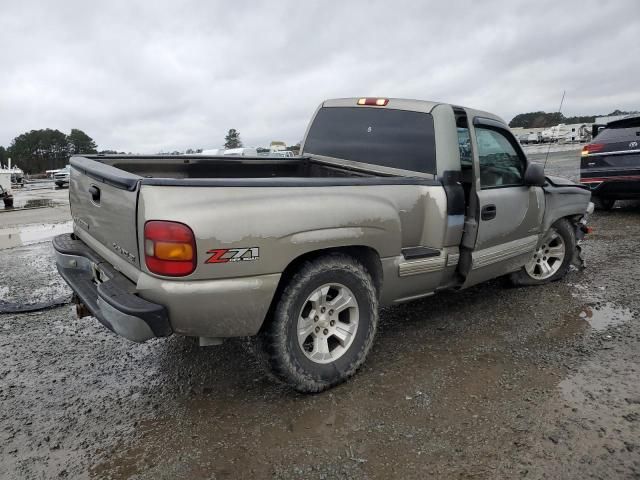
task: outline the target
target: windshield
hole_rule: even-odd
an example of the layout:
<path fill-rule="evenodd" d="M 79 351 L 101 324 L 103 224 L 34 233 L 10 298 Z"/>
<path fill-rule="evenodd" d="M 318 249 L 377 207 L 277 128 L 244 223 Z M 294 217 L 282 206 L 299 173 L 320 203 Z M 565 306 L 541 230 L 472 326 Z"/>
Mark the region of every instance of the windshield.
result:
<path fill-rule="evenodd" d="M 350 108 L 336 108 L 324 107 L 319 110 L 308 133 L 304 148 L 305 153 L 314 154 L 384 166 L 432 174 L 436 174 L 434 128 L 432 115 L 426 113 L 389 109 L 356 107 Z"/>

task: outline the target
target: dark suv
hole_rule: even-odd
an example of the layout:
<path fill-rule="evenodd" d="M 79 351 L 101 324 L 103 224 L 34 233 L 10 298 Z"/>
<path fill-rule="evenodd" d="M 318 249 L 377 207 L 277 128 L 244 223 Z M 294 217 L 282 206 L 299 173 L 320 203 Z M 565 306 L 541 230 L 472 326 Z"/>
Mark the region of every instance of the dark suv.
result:
<path fill-rule="evenodd" d="M 640 198 L 640 114 L 611 122 L 588 144 L 583 147 L 581 163 L 581 177 L 580 182 L 590 188 L 592 192 L 592 197 L 596 207 L 607 210 L 613 208 L 616 200 Z"/>

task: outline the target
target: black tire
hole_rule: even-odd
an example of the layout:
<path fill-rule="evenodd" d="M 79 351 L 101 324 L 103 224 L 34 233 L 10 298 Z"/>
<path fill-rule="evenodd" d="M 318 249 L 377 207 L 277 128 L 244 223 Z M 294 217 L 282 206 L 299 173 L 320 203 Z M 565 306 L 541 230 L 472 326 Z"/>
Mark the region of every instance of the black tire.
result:
<path fill-rule="evenodd" d="M 605 211 L 609 211 L 613 209 L 616 203 L 616 199 L 610 198 L 605 197 L 593 196 L 592 200 L 596 209 Z"/>
<path fill-rule="evenodd" d="M 565 248 L 565 255 L 559 268 L 550 278 L 540 279 L 532 277 L 528 272 L 525 266 L 516 272 L 512 273 L 509 278 L 512 284 L 516 286 L 524 286 L 541 285 L 560 280 L 565 276 L 569 269 L 575 254 L 576 240 L 574 228 L 567 219 L 560 219 L 553 224 L 550 229 L 554 229 L 563 240 Z"/>
<path fill-rule="evenodd" d="M 364 361 L 373 343 L 378 321 L 378 304 L 376 288 L 368 271 L 358 260 L 343 254 L 331 254 L 312 261 L 305 262 L 289 281 L 280 294 L 271 319 L 259 336 L 258 343 L 264 361 L 269 370 L 276 378 L 302 393 L 315 393 L 325 390 L 343 382 L 354 374 Z M 350 344 L 338 358 L 328 363 L 316 363 L 305 354 L 298 340 L 298 320 L 309 301 L 309 296 L 321 286 L 334 283 L 347 287 L 356 299 L 358 312 L 357 327 Z"/>

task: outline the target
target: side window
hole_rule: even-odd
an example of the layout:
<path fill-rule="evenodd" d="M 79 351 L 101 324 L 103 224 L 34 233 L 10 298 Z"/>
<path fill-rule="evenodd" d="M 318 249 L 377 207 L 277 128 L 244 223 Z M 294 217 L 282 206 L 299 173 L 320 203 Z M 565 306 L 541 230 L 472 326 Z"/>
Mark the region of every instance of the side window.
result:
<path fill-rule="evenodd" d="M 478 148 L 481 188 L 488 188 L 523 185 L 525 164 L 518 154 L 513 146 L 506 136 L 499 131 L 486 128 L 478 127 L 475 129 Z"/>
<path fill-rule="evenodd" d="M 472 169 L 473 164 L 472 159 L 470 138 L 469 129 L 465 127 L 457 127 L 458 139 L 458 143 L 460 155 L 461 167 L 463 170 Z"/>

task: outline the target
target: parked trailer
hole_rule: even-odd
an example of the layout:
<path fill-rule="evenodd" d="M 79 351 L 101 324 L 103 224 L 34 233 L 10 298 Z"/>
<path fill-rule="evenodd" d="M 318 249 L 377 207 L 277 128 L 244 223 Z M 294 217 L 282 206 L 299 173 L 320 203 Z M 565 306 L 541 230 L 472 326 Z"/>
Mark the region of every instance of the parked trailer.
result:
<path fill-rule="evenodd" d="M 5 207 L 13 207 L 13 197 L 11 187 L 11 178 L 12 174 L 11 170 L 5 169 L 0 169 L 0 197 L 3 200 Z"/>

